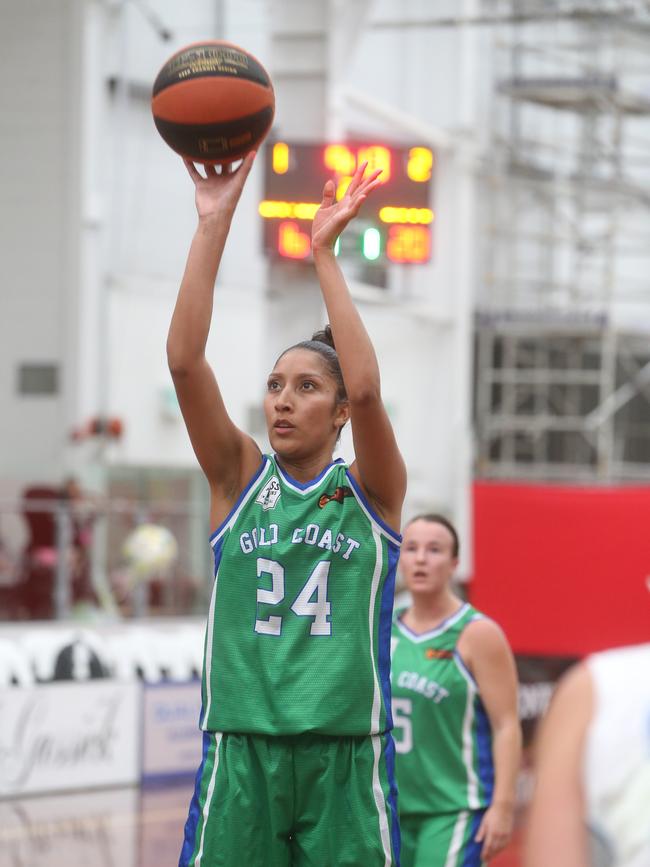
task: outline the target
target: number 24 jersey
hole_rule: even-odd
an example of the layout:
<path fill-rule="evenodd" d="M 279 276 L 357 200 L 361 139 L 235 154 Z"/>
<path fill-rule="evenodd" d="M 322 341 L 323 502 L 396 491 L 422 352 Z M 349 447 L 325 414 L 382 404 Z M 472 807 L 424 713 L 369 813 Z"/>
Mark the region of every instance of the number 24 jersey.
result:
<path fill-rule="evenodd" d="M 381 733 L 392 726 L 390 706 L 390 638 L 395 572 L 401 540 L 373 511 L 345 463 L 337 460 L 309 483 L 298 483 L 284 472 L 273 455 L 267 456 L 224 523 L 211 537 L 215 566 L 215 576 L 206 632 L 201 728 L 210 731 L 288 735 L 309 732 L 332 735 L 364 735 Z"/>

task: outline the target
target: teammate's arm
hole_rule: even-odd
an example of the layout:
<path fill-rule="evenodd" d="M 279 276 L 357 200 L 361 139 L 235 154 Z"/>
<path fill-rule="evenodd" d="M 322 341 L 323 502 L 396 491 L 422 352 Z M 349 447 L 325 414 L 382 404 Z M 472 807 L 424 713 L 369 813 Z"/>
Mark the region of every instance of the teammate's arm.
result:
<path fill-rule="evenodd" d="M 477 683 L 489 719 L 492 732 L 492 750 L 495 773 L 495 783 L 492 801 L 484 816 L 476 836 L 477 841 L 483 841 L 483 858 L 488 861 L 507 845 L 512 834 L 514 814 L 516 782 L 521 759 L 521 730 L 519 722 L 517 696 L 518 689 L 516 669 L 513 656 L 504 634 L 495 622 L 487 619 L 480 619 L 469 624 L 461 636 L 458 647 L 461 656 L 467 663 Z"/>
<path fill-rule="evenodd" d="M 364 178 L 365 162 L 357 170 L 343 198 L 336 202 L 334 182 L 328 181 L 325 186 L 321 205 L 314 219 L 312 231 L 312 248 L 316 269 L 327 311 L 349 401 L 353 440 L 356 458 L 352 471 L 389 525 L 395 528 L 400 527 L 401 507 L 406 488 L 406 471 L 381 395 L 379 368 L 373 346 L 353 301 L 333 251 L 336 240 L 350 220 L 355 217 L 366 198 L 379 183 L 377 171 Z"/>
<path fill-rule="evenodd" d="M 542 721 L 537 741 L 535 758 L 536 782 L 528 820 L 524 860 L 525 867 L 588 867 L 589 863 L 583 790 L 580 782 L 584 741 L 593 706 L 593 689 L 589 672 L 583 664 L 570 669 L 557 688 L 546 716 Z"/>
<path fill-rule="evenodd" d="M 253 440 L 236 427 L 227 413 L 216 378 L 206 359 L 205 352 L 212 314 L 215 281 L 234 212 L 253 162 L 254 154 L 249 154 L 237 170 L 218 174 L 213 167 L 206 167 L 204 177 L 189 160 L 183 161 L 195 185 L 195 199 L 198 215 L 198 224 L 190 249 L 168 335 L 167 348 L 168 362 L 181 409 L 195 454 L 210 484 L 213 503 L 213 525 L 226 514 L 228 501 L 234 499 L 260 460 L 259 451 Z"/>

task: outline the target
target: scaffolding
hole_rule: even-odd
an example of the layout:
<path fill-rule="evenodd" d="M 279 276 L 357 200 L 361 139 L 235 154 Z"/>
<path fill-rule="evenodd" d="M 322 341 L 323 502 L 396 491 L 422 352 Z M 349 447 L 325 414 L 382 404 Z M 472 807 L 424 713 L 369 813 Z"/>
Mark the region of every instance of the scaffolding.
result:
<path fill-rule="evenodd" d="M 483 256 L 477 305 L 475 391 L 478 476 L 613 482 L 650 478 L 650 126 L 650 14 L 639 4 L 576 4 L 556 0 L 513 2 L 483 1 L 478 24 L 490 24 L 492 87 L 490 160 L 481 174 Z"/>

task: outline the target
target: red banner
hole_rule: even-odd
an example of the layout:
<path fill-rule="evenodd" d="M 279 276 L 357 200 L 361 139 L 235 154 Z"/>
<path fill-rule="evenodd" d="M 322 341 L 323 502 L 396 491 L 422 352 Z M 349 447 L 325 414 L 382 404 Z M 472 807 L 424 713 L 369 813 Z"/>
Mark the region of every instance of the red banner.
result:
<path fill-rule="evenodd" d="M 609 647 L 650 641 L 650 487 L 577 487 L 479 482 L 474 484 L 474 578 L 469 586 L 471 602 L 502 625 L 515 653 L 539 655 L 582 655 Z"/>

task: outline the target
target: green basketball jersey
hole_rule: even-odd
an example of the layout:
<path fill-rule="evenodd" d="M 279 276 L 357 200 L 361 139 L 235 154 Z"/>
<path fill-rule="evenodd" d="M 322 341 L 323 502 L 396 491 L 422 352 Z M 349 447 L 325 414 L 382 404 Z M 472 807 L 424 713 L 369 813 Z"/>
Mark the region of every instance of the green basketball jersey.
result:
<path fill-rule="evenodd" d="M 215 563 L 215 578 L 208 618 L 203 678 L 201 727 L 208 731 L 286 735 L 310 732 L 332 735 L 366 735 L 384 732 L 392 726 L 390 707 L 390 638 L 395 571 L 401 539 L 375 515 L 345 463 L 336 460 L 311 482 L 299 483 L 287 475 L 272 456 L 267 456 L 224 523 L 211 537 Z"/>
<path fill-rule="evenodd" d="M 420 635 L 414 633 L 402 622 L 398 613 L 394 619 L 392 637 L 392 686 L 396 749 L 396 771 L 399 793 L 400 815 L 436 814 L 487 807 L 491 802 L 494 780 L 490 724 L 475 681 L 458 653 L 457 644 L 461 632 L 469 622 L 483 616 L 467 603 L 434 630 Z"/>

